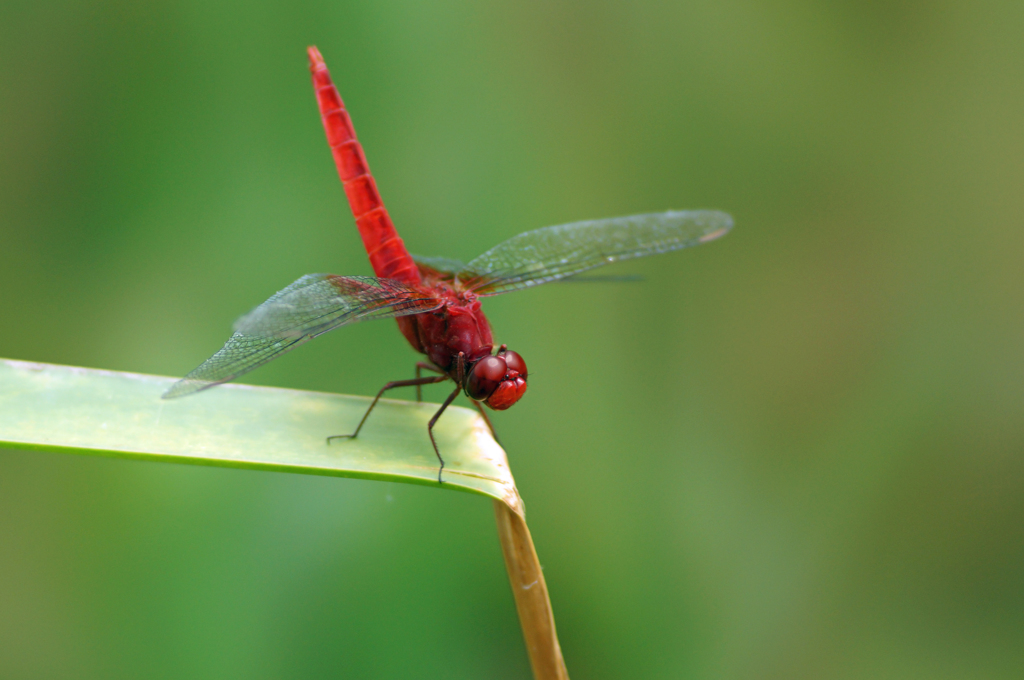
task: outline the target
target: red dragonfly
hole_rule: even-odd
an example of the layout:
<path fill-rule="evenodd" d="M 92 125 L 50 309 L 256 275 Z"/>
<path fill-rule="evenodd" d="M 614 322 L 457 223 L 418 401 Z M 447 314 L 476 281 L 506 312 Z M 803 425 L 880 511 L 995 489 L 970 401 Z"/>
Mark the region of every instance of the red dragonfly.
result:
<path fill-rule="evenodd" d="M 505 410 L 521 399 L 527 389 L 528 371 L 522 356 L 502 345 L 495 352 L 490 325 L 481 308 L 480 298 L 565 279 L 616 261 L 671 251 L 713 240 L 727 233 L 733 224 L 729 215 L 715 211 L 674 211 L 590 221 L 547 227 L 519 234 L 466 263 L 440 258 L 414 257 L 407 251 L 383 205 L 351 121 L 316 46 L 307 49 L 314 86 L 327 138 L 357 226 L 377 277 L 306 274 L 239 319 L 224 347 L 166 392 L 164 398 L 181 397 L 233 379 L 330 330 L 368 319 L 395 318 L 404 337 L 427 361 L 417 363 L 416 378 L 389 382 L 380 390 L 353 434 L 327 438 L 356 437 L 382 394 L 391 388 L 426 385 L 451 379 L 457 384 L 428 424 L 428 433 L 440 463 L 438 481 L 445 465 L 432 431 L 436 421 L 462 390 L 491 425 L 482 403 L 495 410 Z M 423 369 L 438 374 L 422 378 Z"/>

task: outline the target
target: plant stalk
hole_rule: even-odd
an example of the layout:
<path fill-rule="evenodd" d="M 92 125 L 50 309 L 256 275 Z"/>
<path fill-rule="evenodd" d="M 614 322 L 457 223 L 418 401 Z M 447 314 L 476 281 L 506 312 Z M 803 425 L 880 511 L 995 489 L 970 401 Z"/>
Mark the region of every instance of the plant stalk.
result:
<path fill-rule="evenodd" d="M 523 633 L 535 680 L 568 680 L 568 675 L 557 637 L 553 615 L 546 585 L 532 539 L 524 518 L 503 502 L 495 500 L 494 505 L 499 537 Z"/>

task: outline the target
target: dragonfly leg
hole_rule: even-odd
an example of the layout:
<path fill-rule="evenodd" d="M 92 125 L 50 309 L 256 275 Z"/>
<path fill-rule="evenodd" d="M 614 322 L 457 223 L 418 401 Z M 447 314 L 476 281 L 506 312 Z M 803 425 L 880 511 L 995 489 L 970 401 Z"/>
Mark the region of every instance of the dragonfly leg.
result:
<path fill-rule="evenodd" d="M 480 413 L 488 427 L 494 439 L 500 446 L 501 444 L 493 425 L 489 418 L 489 417 L 481 402 L 475 400 L 471 400 L 474 405 Z"/>
<path fill-rule="evenodd" d="M 458 395 L 462 389 L 465 366 L 465 358 L 464 353 L 460 352 L 457 359 L 457 374 L 456 387 L 443 403 L 439 409 L 428 423 L 428 433 L 436 455 L 440 463 L 438 478 L 439 484 L 443 484 L 442 475 L 445 464 L 435 440 L 433 433 L 433 428 L 437 421 L 446 409 L 454 400 Z"/>
<path fill-rule="evenodd" d="M 444 460 L 439 451 L 433 432 L 433 428 L 437 421 L 446 409 L 458 395 L 462 388 L 459 384 L 442 404 L 440 408 L 431 419 L 428 424 L 428 434 L 440 464 L 438 475 L 439 484 L 444 484 L 441 477 L 445 464 Z"/>
<path fill-rule="evenodd" d="M 444 371 L 434 365 L 423 362 L 417 362 L 416 367 L 416 377 L 417 379 L 421 377 L 421 370 L 427 370 L 444 375 Z M 416 385 L 416 398 L 417 402 L 422 402 L 421 385 Z"/>
<path fill-rule="evenodd" d="M 327 438 L 327 442 L 329 445 L 332 439 L 343 438 L 354 438 L 356 437 L 372 411 L 385 391 L 398 387 L 413 386 L 419 387 L 424 384 L 431 384 L 441 382 L 447 379 L 447 376 L 440 375 L 414 379 L 389 382 L 380 390 L 364 415 L 356 429 L 352 434 L 338 435 L 334 435 Z"/>

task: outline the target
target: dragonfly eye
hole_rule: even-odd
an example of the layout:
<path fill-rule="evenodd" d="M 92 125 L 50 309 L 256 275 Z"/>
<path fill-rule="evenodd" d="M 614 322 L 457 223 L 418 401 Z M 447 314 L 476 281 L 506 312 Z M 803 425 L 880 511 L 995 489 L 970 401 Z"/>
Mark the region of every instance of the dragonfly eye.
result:
<path fill-rule="evenodd" d="M 519 354 L 513 351 L 507 350 L 499 353 L 499 356 L 504 359 L 509 371 L 515 371 L 525 378 L 527 375 L 527 370 L 525 362 Z"/>
<path fill-rule="evenodd" d="M 472 368 L 466 381 L 465 389 L 468 396 L 477 400 L 484 400 L 492 394 L 505 377 L 507 370 L 506 362 L 502 357 L 490 355 L 479 360 Z"/>

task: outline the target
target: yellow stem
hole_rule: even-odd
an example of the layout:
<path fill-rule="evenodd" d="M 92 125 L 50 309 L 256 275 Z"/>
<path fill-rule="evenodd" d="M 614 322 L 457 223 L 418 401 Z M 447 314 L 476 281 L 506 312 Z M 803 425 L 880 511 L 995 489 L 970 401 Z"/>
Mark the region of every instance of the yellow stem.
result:
<path fill-rule="evenodd" d="M 552 610 L 540 564 L 527 526 L 523 517 L 513 511 L 503 502 L 495 500 L 494 505 L 499 537 L 521 625 L 535 680 L 568 680 L 568 675 L 557 638 Z"/>

